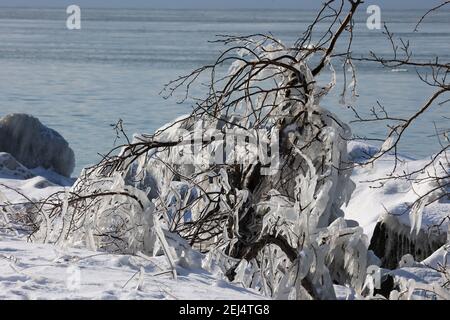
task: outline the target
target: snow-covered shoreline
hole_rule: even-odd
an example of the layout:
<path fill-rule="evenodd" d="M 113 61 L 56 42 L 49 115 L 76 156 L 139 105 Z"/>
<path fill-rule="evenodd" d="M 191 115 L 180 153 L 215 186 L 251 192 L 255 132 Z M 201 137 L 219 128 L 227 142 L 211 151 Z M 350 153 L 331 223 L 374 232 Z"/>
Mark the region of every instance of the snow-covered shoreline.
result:
<path fill-rule="evenodd" d="M 220 272 L 212 273 L 202 269 L 193 269 L 177 266 L 178 280 L 172 279 L 168 263 L 164 256 L 145 258 L 134 255 L 119 255 L 103 252 L 96 252 L 81 248 L 65 248 L 51 244 L 34 243 L 27 241 L 26 234 L 11 231 L 4 219 L 0 232 L 0 299 L 238 299 L 266 299 L 254 290 L 242 288 L 239 284 L 230 284 Z M 374 183 L 366 182 L 384 176 L 392 166 L 393 159 L 387 156 L 372 167 L 356 167 L 351 177 L 356 186 L 348 205 L 342 207 L 346 219 L 356 221 L 371 239 L 377 224 L 387 217 L 386 211 L 397 212 L 407 203 L 413 202 L 417 196 L 411 186 L 400 180 L 387 183 L 377 188 L 373 188 Z M 12 166 L 2 165 L 0 172 L 0 190 L 2 204 L 11 204 L 42 199 L 56 192 L 70 188 L 74 180 L 63 176 L 45 168 L 28 169 L 17 162 Z M 445 266 L 447 248 L 442 247 L 421 263 L 409 263 L 389 273 L 399 279 L 414 280 L 427 285 L 431 282 L 442 283 L 441 273 L 426 266 Z M 444 234 L 448 228 L 448 221 L 444 219 L 450 211 L 450 203 L 446 201 L 439 201 L 426 208 L 423 213 L 420 228 L 424 232 L 433 225 L 441 222 L 440 227 Z M 360 142 L 350 142 L 348 148 L 350 160 L 358 161 L 377 152 L 376 148 Z M 427 160 L 415 160 L 404 157 L 401 170 L 412 170 L 422 166 Z M 354 299 L 356 294 L 351 290 L 341 286 L 334 286 L 338 299 Z M 409 214 L 389 216 L 407 230 L 411 229 Z M 0 159 L 4 163 L 13 161 L 8 153 L 0 153 Z"/>

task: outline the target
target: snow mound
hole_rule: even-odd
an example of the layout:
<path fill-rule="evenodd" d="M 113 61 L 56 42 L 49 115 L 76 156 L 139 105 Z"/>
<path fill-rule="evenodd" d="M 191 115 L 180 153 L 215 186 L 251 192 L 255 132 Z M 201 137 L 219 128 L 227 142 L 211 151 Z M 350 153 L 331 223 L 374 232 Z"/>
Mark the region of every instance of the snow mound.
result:
<path fill-rule="evenodd" d="M 347 206 L 342 208 L 345 213 L 345 218 L 357 221 L 371 240 L 370 248 L 381 258 L 383 267 L 396 268 L 402 256 L 408 253 L 412 254 L 416 260 L 424 260 L 447 241 L 447 231 L 449 227 L 450 214 L 450 201 L 444 197 L 439 200 L 427 205 L 421 210 L 420 214 L 416 214 L 412 204 L 423 195 L 427 196 L 426 200 L 436 197 L 436 184 L 430 177 L 442 175 L 439 171 L 446 170 L 444 166 L 434 167 L 429 164 L 432 158 L 417 160 L 400 156 L 393 176 L 408 173 L 413 173 L 414 182 L 406 179 L 387 179 L 395 165 L 395 157 L 391 155 L 385 155 L 373 164 L 356 167 L 353 171 L 351 178 L 355 183 L 356 187 Z M 377 148 L 361 142 L 354 141 L 348 144 L 349 157 L 353 162 L 360 163 L 365 161 L 378 152 Z M 439 163 L 439 157 L 435 163 Z"/>
<path fill-rule="evenodd" d="M 8 177 L 16 179 L 29 179 L 35 176 L 34 174 L 20 163 L 11 155 L 8 153 L 0 152 L 0 175 L 5 178 Z"/>
<path fill-rule="evenodd" d="M 71 186 L 75 180 L 60 175 L 52 171 L 44 169 L 41 167 L 31 170 L 27 169 L 8 153 L 0 153 L 0 231 L 7 232 L 14 234 L 31 232 L 35 228 L 32 223 L 34 216 L 30 214 L 29 209 L 35 207 L 34 203 L 44 199 L 57 192 L 64 192 L 65 188 Z"/>
<path fill-rule="evenodd" d="M 429 182 L 425 179 L 431 170 L 437 170 L 435 167 L 416 173 L 413 178 L 424 178 L 422 183 L 411 182 L 405 179 L 385 180 L 375 181 L 378 179 L 387 178 L 395 164 L 395 157 L 387 154 L 373 164 L 354 168 L 351 178 L 355 183 L 356 187 L 347 206 L 341 207 L 345 213 L 345 218 L 357 221 L 371 239 L 377 222 L 387 216 L 395 218 L 400 224 L 411 229 L 411 212 L 408 208 L 421 195 L 426 194 L 435 187 L 433 181 Z M 446 233 L 448 226 L 449 219 L 445 219 L 450 213 L 450 202 L 447 198 L 442 199 L 424 207 L 421 217 L 421 223 L 417 225 L 424 232 L 432 231 L 441 234 Z M 361 142 L 352 141 L 348 145 L 349 159 L 354 162 L 364 161 L 377 152 L 377 148 Z M 430 159 L 415 160 L 402 156 L 397 164 L 396 174 L 401 174 L 407 172 L 414 172 L 428 164 Z M 435 227 L 439 225 L 439 230 Z M 431 175 L 436 173 L 432 171 Z"/>
<path fill-rule="evenodd" d="M 417 264 L 417 265 L 410 267 L 405 267 L 394 270 L 388 273 L 394 278 L 394 288 L 397 292 L 398 297 L 394 298 L 391 295 L 391 299 L 410 300 L 446 300 L 450 299 L 450 294 L 445 283 L 449 280 L 445 278 L 445 273 L 428 267 Z"/>
<path fill-rule="evenodd" d="M 349 159 L 354 162 L 359 163 L 365 161 L 366 161 L 376 154 L 379 150 L 374 146 L 362 142 L 356 141 L 349 141 L 347 145 L 347 148 Z"/>
<path fill-rule="evenodd" d="M 74 153 L 66 141 L 58 132 L 43 125 L 38 119 L 26 114 L 10 114 L 0 119 L 0 151 L 10 153 L 15 159 L 29 169 L 40 167 L 53 170 L 61 175 L 69 177 L 73 171 L 75 164 L 75 160 Z"/>

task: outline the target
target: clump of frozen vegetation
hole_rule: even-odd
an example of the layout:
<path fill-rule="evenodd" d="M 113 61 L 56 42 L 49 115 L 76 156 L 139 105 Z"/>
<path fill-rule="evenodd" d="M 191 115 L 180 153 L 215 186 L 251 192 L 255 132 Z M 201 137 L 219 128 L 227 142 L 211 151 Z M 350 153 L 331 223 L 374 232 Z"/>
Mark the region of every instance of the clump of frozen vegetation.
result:
<path fill-rule="evenodd" d="M 54 130 L 43 125 L 38 119 L 26 114 L 10 114 L 0 119 L 0 151 L 9 153 L 23 165 L 30 169 L 41 167 L 47 169 L 51 169 L 64 176 L 69 177 L 73 171 L 75 164 L 75 158 L 72 150 L 65 139 L 58 133 Z"/>
<path fill-rule="evenodd" d="M 137 135 L 115 156 L 112 152 L 98 165 L 85 171 L 71 190 L 54 196 L 36 214 L 40 227 L 33 237 L 46 241 L 76 244 L 82 243 L 90 247 L 116 252 L 156 254 L 163 251 L 171 262 L 198 266 L 198 259 L 191 248 L 206 254 L 203 264 L 205 268 L 219 267 L 229 280 L 254 288 L 268 296 L 284 299 L 335 299 L 333 283 L 350 286 L 361 293 L 369 262 L 375 261 L 367 249 L 369 240 L 360 227 L 346 221 L 340 207 L 349 200 L 354 186 L 349 177 L 351 169 L 347 168 L 347 141 L 350 137 L 350 128 L 320 104 L 321 98 L 336 86 L 331 56 L 335 43 L 351 19 L 360 2 L 356 1 L 327 44 L 327 50 L 313 46 L 311 32 L 291 47 L 270 36 L 224 37 L 220 41 L 230 46 L 213 65 L 203 67 L 170 83 L 165 90 L 170 97 L 175 90 L 184 86 L 187 91 L 206 73 L 211 75 L 209 90 L 204 98 L 195 99 L 195 110 L 189 115 L 178 119 L 150 135 Z M 320 84 L 319 76 L 327 67 L 331 70 L 332 77 L 330 83 Z"/>

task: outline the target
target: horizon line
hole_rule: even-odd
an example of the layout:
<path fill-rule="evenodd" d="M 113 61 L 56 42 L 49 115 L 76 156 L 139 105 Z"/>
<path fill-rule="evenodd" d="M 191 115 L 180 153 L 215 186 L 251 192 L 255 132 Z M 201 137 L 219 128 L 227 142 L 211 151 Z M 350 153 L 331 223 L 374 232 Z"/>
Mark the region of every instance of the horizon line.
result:
<path fill-rule="evenodd" d="M 206 7 L 201 8 L 199 7 L 181 7 L 173 8 L 142 6 L 132 6 L 128 7 L 114 6 L 109 7 L 107 6 L 98 6 L 80 5 L 80 8 L 96 9 L 131 10 L 143 10 L 141 9 L 150 10 L 186 10 L 215 11 L 221 11 L 242 10 L 265 11 L 263 10 L 282 11 L 296 10 L 301 11 L 301 10 L 308 11 L 316 11 L 321 8 L 315 8 L 307 7 L 309 8 L 289 7 L 278 8 L 268 7 L 259 7 L 255 8 L 251 7 L 232 7 L 228 8 L 218 7 L 220 8 Z M 0 8 L 11 9 L 59 9 L 68 7 L 66 5 L 56 6 L 52 5 L 50 6 L 42 5 L 44 6 L 22 5 L 4 5 L 0 4 Z M 419 11 L 428 10 L 425 8 L 399 8 L 385 7 L 385 9 L 392 11 Z M 445 11 L 450 11 L 450 10 L 442 10 Z"/>

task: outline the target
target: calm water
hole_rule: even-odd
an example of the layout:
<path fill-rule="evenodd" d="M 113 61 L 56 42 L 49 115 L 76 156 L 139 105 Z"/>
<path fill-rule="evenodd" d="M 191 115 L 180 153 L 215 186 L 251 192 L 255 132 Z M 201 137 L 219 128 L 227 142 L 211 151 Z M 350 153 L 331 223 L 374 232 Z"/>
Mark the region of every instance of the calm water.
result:
<path fill-rule="evenodd" d="M 262 32 L 271 32 L 283 41 L 294 41 L 312 18 L 312 12 L 298 11 L 222 11 L 128 10 L 82 9 L 82 30 L 70 31 L 65 28 L 66 9 L 0 9 L 0 116 L 17 111 L 35 115 L 45 124 L 59 131 L 69 142 L 77 155 L 76 175 L 83 166 L 96 162 L 99 158 L 98 153 L 103 153 L 113 146 L 115 135 L 110 125 L 123 118 L 128 134 L 136 132 L 150 132 L 175 117 L 190 111 L 189 105 L 179 105 L 173 100 L 164 100 L 158 95 L 163 85 L 170 80 L 212 60 L 222 47 L 207 42 L 219 34 L 248 34 Z M 352 103 L 364 114 L 378 100 L 396 115 L 406 114 L 419 107 L 432 91 L 418 80 L 414 70 L 394 72 L 371 65 L 361 65 L 358 69 L 360 98 Z M 415 23 L 422 12 L 418 11 L 383 13 L 383 19 L 397 35 L 410 38 L 418 59 L 436 54 L 448 62 L 450 53 L 450 11 L 443 12 L 429 18 L 418 34 L 412 32 Z M 437 150 L 438 145 L 434 133 L 433 120 L 440 127 L 449 126 L 443 116 L 450 116 L 449 107 L 437 107 L 418 123 L 403 145 L 403 152 L 416 157 L 426 156 Z M 370 49 L 381 54 L 389 52 L 389 47 L 379 31 L 365 29 L 365 10 L 361 10 L 361 19 L 356 26 L 355 53 L 367 53 Z M 339 104 L 336 94 L 329 97 L 322 103 L 346 120 L 352 119 L 352 114 Z M 353 131 L 360 135 L 378 135 L 384 133 L 385 127 L 371 125 L 354 126 Z"/>

